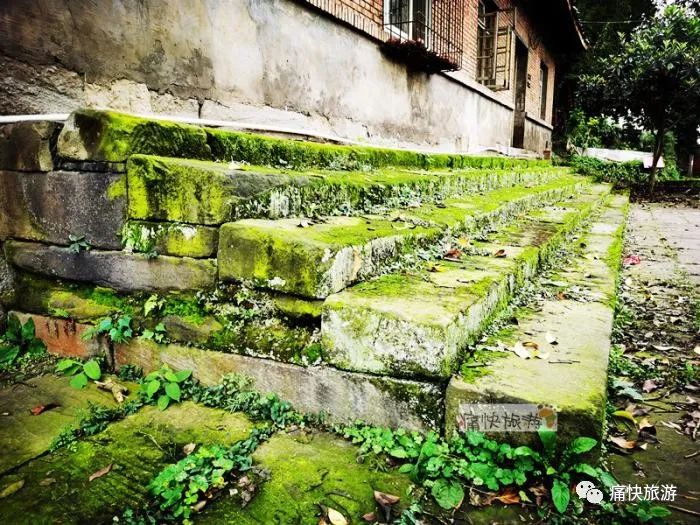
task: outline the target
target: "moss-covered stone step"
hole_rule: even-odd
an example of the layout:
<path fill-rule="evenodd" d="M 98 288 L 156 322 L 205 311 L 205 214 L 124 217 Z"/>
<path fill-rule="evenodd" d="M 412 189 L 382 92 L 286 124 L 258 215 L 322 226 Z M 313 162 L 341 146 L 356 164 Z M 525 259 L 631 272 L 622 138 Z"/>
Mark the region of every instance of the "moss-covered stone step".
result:
<path fill-rule="evenodd" d="M 446 397 L 446 430 L 449 434 L 469 420 L 464 418 L 471 403 L 523 403 L 555 406 L 558 414 L 558 432 L 560 440 L 567 441 L 578 436 L 601 437 L 605 408 L 607 373 L 616 279 L 619 266 L 627 201 L 626 196 L 615 196 L 592 225 L 590 231 L 581 238 L 583 253 L 574 260 L 569 260 L 555 280 L 567 283 L 567 287 L 576 286 L 582 299 L 545 300 L 540 311 L 518 314 L 518 326 L 493 337 L 511 347 L 517 342 L 535 341 L 545 358 L 524 359 L 514 353 L 482 354 L 483 365 L 478 373 L 466 378 L 458 375 L 450 380 Z M 547 339 L 553 335 L 557 344 L 550 344 Z"/>
<path fill-rule="evenodd" d="M 238 218 L 275 218 L 291 216 L 355 215 L 372 211 L 379 207 L 399 207 L 424 202 L 435 202 L 451 197 L 515 185 L 545 183 L 568 173 L 567 168 L 539 167 L 520 167 L 505 169 L 432 170 L 385 168 L 366 171 L 339 171 L 312 169 L 298 171 L 176 158 L 170 158 L 137 154 L 130 157 L 127 166 L 129 216 L 134 219 L 182 222 L 213 225 Z"/>
<path fill-rule="evenodd" d="M 218 245 L 218 228 L 205 226 L 171 222 L 158 222 L 131 220 L 125 223 L 121 233 L 124 250 L 141 253 L 198 258 L 206 258 L 215 257 Z"/>
<path fill-rule="evenodd" d="M 430 154 L 413 151 L 359 146 L 342 146 L 284 139 L 221 129 L 211 129 L 161 120 L 142 118 L 118 112 L 83 109 L 74 112 L 64 125 L 57 142 L 57 154 L 65 160 L 123 162 L 131 155 L 139 153 L 164 156 L 225 161 L 245 161 L 253 164 L 292 167 L 333 167 L 342 169 L 363 167 L 406 166 L 426 168 L 437 167 L 463 168 L 468 167 L 500 168 L 550 166 L 550 161 L 496 157 L 482 157 L 454 154 Z"/>
<path fill-rule="evenodd" d="M 75 253 L 69 248 L 19 241 L 9 241 L 4 244 L 7 260 L 19 268 L 42 275 L 63 279 L 90 283 L 126 292 L 137 291 L 162 291 L 211 289 L 215 286 L 216 276 L 216 261 L 212 259 L 196 259 L 183 257 L 160 256 L 153 258 L 147 255 L 115 251 L 92 250 Z"/>
<path fill-rule="evenodd" d="M 564 204 L 542 208 L 536 212 L 536 217 L 528 214 L 491 242 L 477 244 L 479 248 L 492 256 L 474 255 L 463 257 L 460 262 L 442 261 L 435 271 L 422 274 L 391 274 L 356 285 L 326 299 L 322 315 L 322 343 L 324 350 L 324 361 L 340 369 L 398 377 L 424 377 L 447 378 L 456 370 L 460 350 L 478 337 L 482 329 L 494 314 L 509 301 L 515 291 L 536 272 L 539 266 L 591 212 L 611 189 L 606 185 L 595 185 Z M 548 215 L 558 218 L 564 209 L 564 221 L 560 224 L 549 222 Z"/>
<path fill-rule="evenodd" d="M 253 461 L 269 471 L 270 479 L 262 484 L 257 495 L 244 509 L 233 500 L 222 498 L 207 507 L 197 519 L 197 523 L 208 524 L 234 523 L 238 525 L 283 524 L 314 525 L 319 524 L 320 504 L 338 511 L 351 523 L 363 523 L 362 516 L 376 511 L 375 490 L 400 497 L 401 501 L 396 510 L 400 511 L 411 503 L 407 491 L 412 486 L 407 476 L 399 474 L 396 470 L 382 471 L 357 461 L 357 448 L 336 436 L 324 433 L 306 433 L 279 434 L 260 446 L 253 456 Z"/>
<path fill-rule="evenodd" d="M 26 464 L 9 475 L 0 477 L 0 489 L 20 480 L 25 483 L 20 490 L 3 499 L 0 508 L 0 523 L 46 524 L 51 523 L 111 523 L 113 516 L 121 514 L 127 506 L 138 507 L 151 501 L 146 486 L 164 467 L 184 457 L 183 446 L 190 443 L 198 445 L 230 444 L 247 436 L 252 426 L 246 417 L 240 414 L 202 407 L 189 402 L 171 405 L 164 413 L 154 407 L 146 407 L 134 415 L 108 426 L 105 431 L 76 443 L 74 451 L 63 449 Z M 111 464 L 111 471 L 90 482 L 91 474 Z"/>
<path fill-rule="evenodd" d="M 70 387 L 68 378 L 50 375 L 30 379 L 25 382 L 0 390 L 0 446 L 2 450 L 0 457 L 0 475 L 22 464 L 47 452 L 51 443 L 60 433 L 65 426 L 75 424 L 79 420 L 81 411 L 87 408 L 88 403 L 97 403 L 111 407 L 116 405 L 111 393 L 99 390 L 92 383 L 82 390 Z M 35 416 L 30 411 L 39 405 L 56 406 Z M 13 521 L 0 520 L 5 524 Z"/>
<path fill-rule="evenodd" d="M 124 174 L 66 171 L 34 172 L 0 171 L 0 239 L 11 238 L 39 241 L 68 246 L 71 242 L 70 236 L 83 237 L 91 246 L 109 249 L 121 248 L 120 231 L 126 217 L 126 182 Z"/>
<path fill-rule="evenodd" d="M 143 368 L 146 372 L 160 368 L 161 364 L 166 363 L 174 369 L 190 369 L 199 380 L 206 384 L 218 383 L 225 374 L 233 372 L 252 377 L 257 391 L 276 393 L 300 411 L 330 415 L 332 420 L 350 422 L 361 419 L 373 424 L 414 429 L 438 428 L 442 423 L 444 387 L 437 384 L 341 371 L 327 366 L 315 366 L 305 367 L 263 359 L 173 344 L 159 345 L 149 341 L 135 340 L 127 344 L 115 346 L 115 358 L 117 365 L 135 364 Z"/>
<path fill-rule="evenodd" d="M 382 215 L 354 217 L 326 217 L 313 223 L 301 222 L 297 219 L 264 220 L 250 219 L 224 224 L 221 228 L 218 258 L 220 279 L 224 281 L 254 281 L 257 286 L 311 298 L 324 298 L 360 280 L 365 280 L 375 275 L 402 254 L 438 239 L 445 230 L 473 232 L 493 226 L 498 222 L 534 206 L 556 201 L 580 189 L 582 179 L 566 176 L 545 184 L 531 187 L 520 186 L 498 189 L 472 198 L 450 199 L 441 205 L 427 204 L 414 209 Z"/>

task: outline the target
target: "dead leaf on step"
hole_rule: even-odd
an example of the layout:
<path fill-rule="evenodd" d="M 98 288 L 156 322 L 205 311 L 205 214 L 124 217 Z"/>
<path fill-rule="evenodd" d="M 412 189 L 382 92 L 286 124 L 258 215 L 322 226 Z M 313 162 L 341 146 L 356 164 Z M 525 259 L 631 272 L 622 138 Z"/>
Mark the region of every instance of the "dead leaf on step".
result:
<path fill-rule="evenodd" d="M 189 443 L 183 446 L 183 453 L 187 456 L 188 456 L 194 451 L 196 447 L 196 443 Z"/>
<path fill-rule="evenodd" d="M 54 478 L 49 478 L 51 477 L 41 480 L 39 483 L 40 486 L 48 486 L 56 482 L 57 480 Z"/>
<path fill-rule="evenodd" d="M 619 410 L 612 413 L 613 417 L 615 417 L 628 420 L 634 425 L 636 425 L 636 421 L 631 413 L 625 410 Z"/>
<path fill-rule="evenodd" d="M 195 512 L 199 512 L 200 511 L 204 508 L 207 503 L 207 500 L 200 500 L 200 501 L 196 503 L 193 507 L 193 509 Z"/>
<path fill-rule="evenodd" d="M 125 396 L 129 393 L 128 388 L 116 382 L 111 378 L 109 378 L 105 381 L 95 381 L 96 386 L 100 389 L 106 391 L 111 392 L 115 400 L 118 404 L 122 404 L 125 400 Z"/>
<path fill-rule="evenodd" d="M 378 520 L 377 519 L 376 514 L 375 512 L 371 512 L 363 515 L 362 518 L 365 522 L 373 523 Z"/>
<path fill-rule="evenodd" d="M 443 256 L 444 259 L 447 260 L 455 262 L 460 262 L 463 254 L 462 253 L 459 249 L 453 249 L 446 251 Z"/>
<path fill-rule="evenodd" d="M 446 270 L 445 266 L 438 264 L 432 264 L 428 269 L 429 272 L 440 273 L 438 272 L 443 272 Z"/>
<path fill-rule="evenodd" d="M 59 405 L 54 403 L 48 403 L 50 404 L 42 405 L 38 405 L 30 409 L 31 414 L 35 416 L 37 416 L 51 409 L 59 407 Z"/>
<path fill-rule="evenodd" d="M 628 440 L 622 437 L 611 436 L 607 439 L 621 449 L 626 450 L 631 450 L 637 447 L 637 442 L 635 441 Z"/>
<path fill-rule="evenodd" d="M 533 357 L 531 351 L 526 348 L 522 343 L 518 341 L 514 346 L 512 350 L 517 356 L 523 359 L 529 359 Z"/>
<path fill-rule="evenodd" d="M 497 258 L 502 258 L 506 257 L 506 253 L 505 249 L 499 249 L 492 255 Z"/>
<path fill-rule="evenodd" d="M 564 300 L 566 299 L 566 295 L 565 293 L 560 291 L 556 295 L 557 300 Z"/>
<path fill-rule="evenodd" d="M 400 497 L 393 495 L 374 490 L 374 495 L 375 501 L 379 504 L 383 506 L 391 506 L 396 504 L 400 501 Z"/>
<path fill-rule="evenodd" d="M 653 391 L 657 389 L 658 387 L 655 382 L 651 379 L 648 379 L 644 381 L 642 388 L 643 392 L 648 393 Z"/>
<path fill-rule="evenodd" d="M 700 345 L 697 345 L 696 347 L 695 345 L 694 352 L 696 355 L 700 355 Z"/>
<path fill-rule="evenodd" d="M 111 471 L 113 466 L 112 462 L 106 466 L 96 471 L 92 474 L 89 477 L 89 482 L 93 482 L 92 481 L 105 475 Z"/>
<path fill-rule="evenodd" d="M 25 482 L 24 480 L 19 480 L 15 482 L 8 485 L 0 491 L 0 499 L 7 497 L 15 493 L 20 490 L 24 486 Z"/>
<path fill-rule="evenodd" d="M 498 501 L 506 505 L 519 504 L 521 499 L 519 495 L 517 490 L 513 488 L 509 488 L 504 490 L 503 492 L 493 498 L 493 499 Z"/>
<path fill-rule="evenodd" d="M 551 345 L 557 345 L 558 341 L 555 335 L 550 332 L 546 332 L 545 337 L 546 341 Z"/>
<path fill-rule="evenodd" d="M 327 516 L 329 521 L 331 525 L 348 525 L 347 519 L 338 511 L 328 506 L 327 511 Z"/>

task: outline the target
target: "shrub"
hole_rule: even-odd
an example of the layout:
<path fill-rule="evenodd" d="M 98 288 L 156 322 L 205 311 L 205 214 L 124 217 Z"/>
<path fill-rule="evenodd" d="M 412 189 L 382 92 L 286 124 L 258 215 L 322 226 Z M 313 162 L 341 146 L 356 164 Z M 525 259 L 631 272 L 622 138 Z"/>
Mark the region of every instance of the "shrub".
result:
<path fill-rule="evenodd" d="M 642 163 L 638 161 L 616 162 L 604 161 L 596 158 L 584 156 L 574 156 L 571 161 L 571 165 L 580 174 L 593 177 L 597 182 L 609 182 L 621 187 L 628 187 L 638 185 L 646 181 L 647 175 L 644 171 Z"/>

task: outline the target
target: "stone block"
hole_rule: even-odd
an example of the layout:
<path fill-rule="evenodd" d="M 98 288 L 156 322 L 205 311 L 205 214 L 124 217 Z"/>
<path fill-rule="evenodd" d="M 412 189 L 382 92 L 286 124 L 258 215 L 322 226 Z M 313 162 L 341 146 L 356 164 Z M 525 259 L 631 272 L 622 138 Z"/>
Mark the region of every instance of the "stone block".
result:
<path fill-rule="evenodd" d="M 163 256 L 151 258 L 141 254 L 133 254 L 117 251 L 105 251 L 91 250 L 74 254 L 67 248 L 16 241 L 8 241 L 5 246 L 7 258 L 15 265 L 25 270 L 57 278 L 90 283 L 126 292 L 141 291 L 177 291 L 211 289 L 215 286 L 216 276 L 216 261 L 209 259 L 197 259 Z"/>
<path fill-rule="evenodd" d="M 118 345 L 115 349 L 116 365 L 135 364 L 147 371 L 157 369 L 164 363 L 175 369 L 190 369 L 198 379 L 206 384 L 216 384 L 226 373 L 239 373 L 253 378 L 257 391 L 275 393 L 301 411 L 315 413 L 324 412 L 331 415 L 332 420 L 351 422 L 360 419 L 377 425 L 415 429 L 429 429 L 439 425 L 442 417 L 442 387 L 433 383 L 402 380 L 344 372 L 328 367 L 303 367 L 270 360 L 176 345 L 158 345 L 150 341 L 136 340 L 124 345 Z"/>
<path fill-rule="evenodd" d="M 122 238 L 125 250 L 144 253 L 155 253 L 161 255 L 170 255 L 183 257 L 204 258 L 215 256 L 218 245 L 218 228 L 180 223 L 132 221 L 127 222 L 122 232 Z"/>
<path fill-rule="evenodd" d="M 124 174 L 53 171 L 46 173 L 6 171 L 0 171 L 0 239 L 11 237 L 65 245 L 70 244 L 69 235 L 84 236 L 91 246 L 116 250 L 121 247 L 120 234 L 126 215 L 126 183 Z"/>
<path fill-rule="evenodd" d="M 39 122 L 22 122 L 0 125 L 0 170 L 7 170 L 41 172 L 52 171 L 54 167 L 52 148 L 61 126 L 57 123 L 46 121 Z"/>

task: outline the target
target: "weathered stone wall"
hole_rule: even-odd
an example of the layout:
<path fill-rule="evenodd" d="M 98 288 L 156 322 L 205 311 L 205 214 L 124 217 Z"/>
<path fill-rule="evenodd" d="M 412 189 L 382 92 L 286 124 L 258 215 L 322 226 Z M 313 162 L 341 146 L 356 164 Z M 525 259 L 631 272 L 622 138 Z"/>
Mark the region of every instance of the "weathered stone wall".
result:
<path fill-rule="evenodd" d="M 416 73 L 386 59 L 373 39 L 291 0 L 223 0 L 216 2 L 186 3 L 160 0 L 112 2 L 101 0 L 87 4 L 76 0 L 41 0 L 34 2 L 5 2 L 0 5 L 0 66 L 5 73 L 0 81 L 0 114 L 66 112 L 81 106 L 106 106 L 127 111 L 165 113 L 195 117 L 232 119 L 304 128 L 377 143 L 395 142 L 467 151 L 483 146 L 510 145 L 512 131 L 512 113 L 509 102 L 499 102 L 478 90 L 447 76 Z"/>

